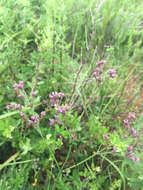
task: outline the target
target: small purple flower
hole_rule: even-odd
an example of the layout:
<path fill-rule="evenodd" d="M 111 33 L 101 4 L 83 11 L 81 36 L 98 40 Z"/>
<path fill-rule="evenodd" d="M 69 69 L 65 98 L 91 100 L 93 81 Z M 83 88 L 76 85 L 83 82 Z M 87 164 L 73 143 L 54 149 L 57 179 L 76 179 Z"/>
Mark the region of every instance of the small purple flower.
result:
<path fill-rule="evenodd" d="M 49 119 L 50 123 L 50 125 L 58 124 L 58 121 L 55 119 Z"/>
<path fill-rule="evenodd" d="M 7 111 L 8 110 L 12 109 L 13 111 L 16 107 L 16 104 L 10 103 L 10 104 L 6 106 Z"/>
<path fill-rule="evenodd" d="M 65 96 L 65 94 L 61 92 L 59 92 L 59 94 L 60 98 Z"/>
<path fill-rule="evenodd" d="M 5 108 L 8 110 L 10 109 L 10 106 L 8 105 L 7 104 Z"/>
<path fill-rule="evenodd" d="M 100 76 L 96 76 L 96 80 L 100 82 L 102 81 L 101 77 Z"/>
<path fill-rule="evenodd" d="M 109 140 L 109 136 L 107 135 L 105 135 L 104 138 L 107 142 Z"/>
<path fill-rule="evenodd" d="M 132 146 L 128 146 L 128 149 L 127 147 L 128 152 L 130 152 L 134 149 L 133 148 Z"/>
<path fill-rule="evenodd" d="M 34 121 L 32 120 L 28 120 L 28 124 L 30 125 L 34 125 Z"/>
<path fill-rule="evenodd" d="M 127 134 L 122 138 L 128 138 L 129 137 L 129 133 Z"/>
<path fill-rule="evenodd" d="M 99 67 L 95 68 L 94 72 L 97 73 L 102 73 L 103 71 L 103 69 Z"/>
<path fill-rule="evenodd" d="M 42 101 L 43 104 L 47 104 L 47 101 L 45 100 Z"/>
<path fill-rule="evenodd" d="M 141 160 L 139 158 L 135 158 L 135 161 L 138 162 Z"/>
<path fill-rule="evenodd" d="M 13 86 L 13 88 L 18 89 L 19 88 L 19 84 L 15 83 Z"/>
<path fill-rule="evenodd" d="M 44 111 L 41 112 L 41 117 L 45 116 L 46 112 Z"/>
<path fill-rule="evenodd" d="M 24 118 L 24 114 L 25 113 L 21 112 L 20 113 L 21 118 Z"/>
<path fill-rule="evenodd" d="M 13 86 L 13 88 L 18 89 L 19 88 L 23 90 L 23 83 L 24 85 L 23 81 L 19 81 L 19 84 L 15 83 Z"/>
<path fill-rule="evenodd" d="M 134 120 L 136 118 L 135 113 L 129 113 L 128 117 L 130 120 Z"/>
<path fill-rule="evenodd" d="M 37 159 L 34 159 L 35 164 L 37 164 L 39 160 L 39 158 L 35 158 Z"/>
<path fill-rule="evenodd" d="M 49 94 L 50 101 L 50 105 L 53 106 L 56 104 L 58 104 L 60 99 L 61 99 L 65 96 L 64 93 L 60 92 L 59 93 L 55 92 L 51 92 L 53 93 Z"/>
<path fill-rule="evenodd" d="M 133 127 L 131 130 L 131 134 L 132 133 L 134 137 L 138 137 L 139 135 Z"/>
<path fill-rule="evenodd" d="M 23 85 L 24 84 L 23 81 L 19 81 L 19 88 L 22 89 L 24 88 Z"/>
<path fill-rule="evenodd" d="M 31 117 L 32 120 L 35 120 L 36 118 L 35 114 L 34 116 L 33 114 Z"/>
<path fill-rule="evenodd" d="M 109 75 L 111 78 L 115 78 L 116 76 L 116 71 L 112 69 L 109 70 Z"/>
<path fill-rule="evenodd" d="M 132 156 L 128 157 L 133 161 L 136 161 L 136 158 Z"/>
<path fill-rule="evenodd" d="M 73 136 L 72 139 L 76 141 L 77 140 L 77 136 Z"/>
<path fill-rule="evenodd" d="M 36 96 L 36 92 L 32 92 L 31 94 L 33 97 Z"/>
<path fill-rule="evenodd" d="M 99 63 L 98 61 L 96 65 L 99 67 L 105 63 L 105 61 L 104 60 L 100 60 Z"/>
<path fill-rule="evenodd" d="M 21 106 L 20 104 L 17 104 L 16 107 L 17 110 L 20 110 Z"/>
<path fill-rule="evenodd" d="M 125 120 L 123 121 L 126 128 L 129 129 L 130 127 L 129 120 Z"/>
<path fill-rule="evenodd" d="M 59 113 L 65 114 L 70 108 L 70 106 L 66 106 L 62 107 L 58 105 L 56 107 L 56 111 Z"/>
<path fill-rule="evenodd" d="M 22 99 L 23 97 L 24 99 L 24 96 L 20 94 L 19 93 L 17 97 Z"/>
<path fill-rule="evenodd" d="M 20 80 L 19 83 L 21 85 L 25 84 L 23 82 L 23 81 Z"/>
<path fill-rule="evenodd" d="M 129 157 L 129 158 L 134 156 L 134 153 L 126 153 L 126 156 Z"/>
<path fill-rule="evenodd" d="M 113 148 L 112 153 L 117 153 L 118 152 L 116 148 Z"/>
<path fill-rule="evenodd" d="M 50 99 L 50 105 L 53 106 L 57 103 L 56 102 L 55 99 Z"/>

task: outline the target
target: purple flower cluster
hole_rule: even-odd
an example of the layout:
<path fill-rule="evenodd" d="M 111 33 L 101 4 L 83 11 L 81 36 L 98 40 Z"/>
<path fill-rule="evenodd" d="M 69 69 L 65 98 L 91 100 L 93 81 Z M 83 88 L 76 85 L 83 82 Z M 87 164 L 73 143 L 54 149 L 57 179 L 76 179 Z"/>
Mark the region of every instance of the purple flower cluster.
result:
<path fill-rule="evenodd" d="M 104 70 L 100 67 L 106 62 L 104 60 L 100 60 L 102 61 L 97 62 L 96 66 L 97 66 L 94 71 L 93 74 L 93 75 L 99 83 L 100 82 L 102 81 L 101 75 L 103 71 Z"/>
<path fill-rule="evenodd" d="M 31 115 L 30 117 L 28 113 L 26 115 L 22 110 L 22 106 L 24 105 L 20 104 L 17 104 L 11 103 L 7 105 L 6 108 L 8 110 L 17 110 L 15 109 L 19 110 L 20 117 L 29 124 L 29 126 L 33 125 L 31 126 L 37 125 L 40 120 L 45 116 L 46 112 L 44 111 L 41 112 L 39 116 Z M 17 93 L 18 92 L 20 92 L 21 89 L 22 91 L 24 94 L 25 96 L 26 94 L 26 93 L 24 89 L 24 85 L 23 81 L 19 81 L 19 83 L 15 83 L 13 86 L 14 89 L 18 89 Z M 29 99 L 29 103 L 28 101 L 30 107 L 32 108 L 33 106 L 33 102 L 32 104 L 31 99 Z M 32 91 L 31 96 L 32 94 L 32 97 L 36 96 L 36 92 Z M 24 98 L 24 96 L 19 93 L 18 95 L 18 98 Z M 45 104 L 45 99 L 44 102 Z M 25 104 L 25 101 L 24 102 Z"/>
<path fill-rule="evenodd" d="M 126 135 L 128 138 L 129 134 L 132 134 L 134 138 L 135 137 L 139 136 L 139 135 L 135 129 L 133 127 L 130 131 L 131 125 L 131 124 L 135 118 L 136 118 L 135 113 L 129 113 L 128 115 L 128 119 L 123 121 L 125 127 L 128 131 L 128 135 Z"/>
<path fill-rule="evenodd" d="M 134 119 L 136 118 L 135 113 L 131 112 L 128 114 L 128 119 L 123 121 L 126 128 L 129 129 L 130 127 L 130 123 L 133 122 Z"/>
<path fill-rule="evenodd" d="M 49 119 L 50 123 L 50 125 L 59 124 L 58 120 L 56 119 Z"/>
<path fill-rule="evenodd" d="M 131 112 L 133 113 L 130 112 L 128 116 L 128 117 L 131 121 L 135 119 L 136 118 L 135 113 Z"/>
<path fill-rule="evenodd" d="M 56 109 L 57 113 L 65 114 L 70 108 L 70 106 L 66 106 L 62 107 L 58 105 L 57 104 Z"/>
<path fill-rule="evenodd" d="M 130 125 L 129 120 L 125 120 L 123 121 L 126 128 L 129 129 L 130 127 Z"/>
<path fill-rule="evenodd" d="M 116 76 L 116 71 L 112 69 L 111 70 L 110 68 L 109 73 L 110 78 L 115 78 Z"/>
<path fill-rule="evenodd" d="M 59 114 L 65 114 L 70 108 L 71 107 L 67 105 L 63 106 L 60 105 L 61 101 L 61 100 L 65 95 L 65 94 L 61 92 L 57 93 L 59 92 L 52 92 L 49 96 L 50 100 L 50 104 L 52 107 L 55 106 L 56 113 L 54 117 L 56 118 L 51 118 L 49 119 L 50 123 L 50 125 L 59 124 L 60 122 Z"/>
<path fill-rule="evenodd" d="M 138 162 L 141 160 L 139 158 L 135 157 L 134 153 L 131 151 L 133 151 L 133 147 L 131 146 L 130 145 L 127 149 L 128 153 L 127 152 L 125 156 L 129 158 L 130 160 Z"/>
<path fill-rule="evenodd" d="M 6 109 L 9 110 L 21 110 L 21 105 L 19 104 L 9 103 L 11 104 L 6 105 Z"/>
<path fill-rule="evenodd" d="M 55 119 L 54 117 L 54 119 L 50 118 L 49 121 L 50 121 L 50 125 L 59 124 L 60 122 L 60 120 L 58 114 L 65 114 L 70 108 L 71 107 L 67 105 L 65 106 L 61 106 L 57 105 L 55 109 L 56 109 Z"/>
<path fill-rule="evenodd" d="M 59 104 L 60 99 L 61 99 L 65 96 L 64 93 L 60 92 L 59 93 L 57 92 L 53 92 L 49 95 L 50 101 L 50 105 L 53 106 L 56 104 Z"/>
<path fill-rule="evenodd" d="M 139 135 L 135 129 L 133 128 L 131 128 L 131 124 L 135 119 L 136 118 L 135 113 L 131 112 L 133 113 L 130 112 L 128 115 L 128 119 L 127 119 L 123 121 L 124 125 L 127 130 L 127 134 L 123 137 L 125 138 L 129 137 L 131 135 L 134 137 L 138 137 Z M 131 160 L 134 161 L 139 162 L 140 160 L 139 158 L 135 157 L 133 151 L 132 153 L 133 149 L 133 146 L 128 146 L 127 151 L 128 152 L 124 155 L 127 157 Z"/>
<path fill-rule="evenodd" d="M 132 127 L 131 132 L 134 137 L 138 137 L 139 135 L 135 129 L 133 128 Z"/>
<path fill-rule="evenodd" d="M 40 120 L 45 116 L 46 112 L 44 111 L 43 110 L 40 114 L 40 116 L 38 116 L 32 115 L 28 121 L 29 125 L 33 125 L 31 126 L 37 125 Z"/>

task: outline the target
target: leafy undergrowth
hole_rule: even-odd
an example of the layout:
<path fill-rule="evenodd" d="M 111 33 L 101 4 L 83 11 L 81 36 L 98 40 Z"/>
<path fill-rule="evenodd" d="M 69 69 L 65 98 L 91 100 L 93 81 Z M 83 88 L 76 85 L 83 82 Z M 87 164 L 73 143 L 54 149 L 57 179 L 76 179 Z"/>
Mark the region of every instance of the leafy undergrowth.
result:
<path fill-rule="evenodd" d="M 143 190 L 142 144 L 143 122 L 142 113 L 143 109 L 142 104 L 143 92 L 142 88 L 143 34 L 143 17 L 142 8 L 143 4 L 141 0 L 88 0 L 39 0 L 0 0 L 0 84 L 1 88 L 0 95 L 0 184 L 0 190 L 35 190 L 117 190 Z"/>

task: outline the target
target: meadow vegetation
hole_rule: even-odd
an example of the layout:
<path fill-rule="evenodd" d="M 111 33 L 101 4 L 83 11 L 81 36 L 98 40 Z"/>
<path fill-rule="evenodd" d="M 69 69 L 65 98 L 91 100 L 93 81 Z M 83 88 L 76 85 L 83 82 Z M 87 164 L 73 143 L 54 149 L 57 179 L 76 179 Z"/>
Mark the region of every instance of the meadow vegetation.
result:
<path fill-rule="evenodd" d="M 0 0 L 0 7 L 0 129 L 0 190 L 99 190 L 143 190 L 143 125 L 143 108 L 142 104 L 143 92 L 143 10 L 143 0 Z"/>

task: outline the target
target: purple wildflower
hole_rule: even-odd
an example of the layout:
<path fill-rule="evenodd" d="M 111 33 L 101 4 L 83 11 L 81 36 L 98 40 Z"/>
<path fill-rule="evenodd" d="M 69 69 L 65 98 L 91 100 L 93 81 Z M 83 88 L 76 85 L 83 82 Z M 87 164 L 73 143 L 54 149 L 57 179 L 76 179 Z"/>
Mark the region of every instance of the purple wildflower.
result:
<path fill-rule="evenodd" d="M 19 88 L 19 84 L 15 83 L 13 86 L 13 88 L 18 89 Z"/>
<path fill-rule="evenodd" d="M 47 104 L 47 101 L 45 100 L 42 101 L 43 104 Z"/>
<path fill-rule="evenodd" d="M 102 81 L 100 80 L 102 80 L 100 76 L 96 76 L 96 80 L 100 82 Z"/>
<path fill-rule="evenodd" d="M 112 153 L 114 153 L 118 152 L 116 148 L 113 148 Z"/>
<path fill-rule="evenodd" d="M 111 78 L 115 78 L 116 76 L 116 71 L 112 69 L 109 70 L 109 75 Z"/>
<path fill-rule="evenodd" d="M 24 118 L 24 114 L 25 113 L 21 112 L 20 113 L 21 118 Z"/>
<path fill-rule="evenodd" d="M 133 127 L 131 130 L 131 132 L 135 138 L 136 137 L 139 136 L 139 135 Z"/>
<path fill-rule="evenodd" d="M 33 97 L 36 96 L 36 92 L 32 92 L 31 94 Z"/>
<path fill-rule="evenodd" d="M 77 136 L 73 136 L 72 139 L 76 141 L 77 140 Z"/>
<path fill-rule="evenodd" d="M 20 110 L 21 106 L 22 105 L 18 104 L 16 105 L 16 109 Z"/>
<path fill-rule="evenodd" d="M 22 99 L 23 97 L 24 99 L 24 96 L 20 94 L 19 93 L 17 97 Z"/>
<path fill-rule="evenodd" d="M 138 162 L 141 160 L 139 158 L 135 158 L 135 161 Z"/>
<path fill-rule="evenodd" d="M 103 71 L 103 69 L 99 67 L 95 68 L 94 72 L 97 73 L 102 73 Z"/>
<path fill-rule="evenodd" d="M 36 118 L 35 114 L 34 116 L 33 114 L 31 117 L 32 120 L 35 120 Z"/>
<path fill-rule="evenodd" d="M 15 83 L 13 86 L 13 88 L 18 89 L 22 89 L 22 91 L 24 87 L 23 86 L 24 82 L 23 84 L 23 81 L 19 81 L 19 84 Z"/>
<path fill-rule="evenodd" d="M 41 117 L 45 116 L 46 112 L 44 111 L 41 112 Z"/>
<path fill-rule="evenodd" d="M 28 124 L 30 125 L 34 125 L 34 121 L 32 120 L 28 120 Z"/>
<path fill-rule="evenodd" d="M 49 119 L 50 123 L 50 125 L 58 124 L 58 121 L 55 119 Z"/>
<path fill-rule="evenodd" d="M 129 133 L 125 135 L 124 138 L 128 138 L 129 137 Z"/>
<path fill-rule="evenodd" d="M 35 158 L 37 159 L 34 159 L 35 164 L 37 164 L 39 160 L 39 158 Z"/>
<path fill-rule="evenodd" d="M 23 81 L 19 81 L 19 88 L 22 89 L 24 88 L 23 85 L 24 84 Z"/>
<path fill-rule="evenodd" d="M 133 148 L 132 146 L 128 146 L 128 149 L 127 147 L 128 152 L 130 152 L 134 149 Z"/>
<path fill-rule="evenodd" d="M 109 136 L 107 135 L 105 135 L 104 138 L 107 142 L 109 140 Z"/>
<path fill-rule="evenodd" d="M 123 121 L 126 128 L 129 129 L 130 127 L 129 120 L 125 120 Z"/>
<path fill-rule="evenodd" d="M 8 105 L 7 104 L 5 108 L 8 110 L 10 109 L 10 106 Z"/>
<path fill-rule="evenodd" d="M 130 120 L 134 120 L 136 118 L 135 113 L 129 113 L 128 117 Z"/>
<path fill-rule="evenodd" d="M 49 95 L 50 101 L 50 105 L 53 106 L 56 104 L 58 104 L 60 99 L 64 97 L 65 96 L 64 93 L 60 92 L 59 93 L 55 92 L 53 92 Z"/>
<path fill-rule="evenodd" d="M 96 65 L 99 67 L 105 63 L 105 61 L 104 60 L 100 60 L 99 63 L 98 61 Z"/>
<path fill-rule="evenodd" d="M 57 105 L 56 107 L 56 111 L 59 113 L 65 114 L 70 108 L 70 106 L 66 106 L 62 107 Z"/>

